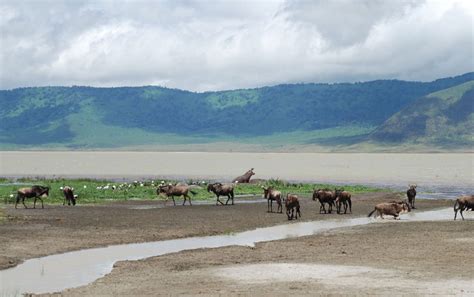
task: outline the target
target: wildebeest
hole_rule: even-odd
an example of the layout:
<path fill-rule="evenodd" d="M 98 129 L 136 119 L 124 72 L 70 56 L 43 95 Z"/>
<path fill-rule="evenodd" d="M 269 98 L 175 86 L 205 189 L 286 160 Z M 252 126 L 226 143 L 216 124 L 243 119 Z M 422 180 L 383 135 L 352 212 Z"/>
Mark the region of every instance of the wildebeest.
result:
<path fill-rule="evenodd" d="M 170 185 L 160 185 L 157 189 L 157 195 L 164 194 L 168 197 L 167 198 L 171 197 L 175 206 L 176 206 L 176 202 L 175 201 L 174 196 L 183 196 L 184 199 L 183 204 L 184 206 L 186 201 L 187 197 L 189 200 L 189 204 L 192 205 L 191 201 L 191 197 L 188 194 L 189 191 L 193 196 L 197 193 L 191 190 L 190 190 L 188 185 L 174 185 L 168 184 Z"/>
<path fill-rule="evenodd" d="M 208 192 L 212 192 L 216 195 L 217 199 L 216 204 L 221 203 L 221 205 L 223 205 L 223 201 L 222 203 L 219 198 L 222 194 L 222 196 L 227 196 L 228 198 L 225 204 L 226 206 L 231 198 L 232 200 L 232 205 L 234 205 L 234 184 L 223 184 L 218 182 L 218 183 L 209 184 L 207 188 Z"/>
<path fill-rule="evenodd" d="M 249 183 L 250 179 L 255 173 L 253 172 L 254 168 L 252 168 L 249 170 L 243 175 L 237 177 L 231 182 L 236 183 Z"/>
<path fill-rule="evenodd" d="M 461 216 L 464 221 L 463 212 L 465 210 L 470 210 L 468 209 L 474 210 L 474 195 L 466 195 L 460 197 L 456 199 L 456 201 L 454 205 L 454 210 L 455 214 L 454 219 L 455 221 L 457 217 L 457 212 L 460 211 Z"/>
<path fill-rule="evenodd" d="M 383 215 L 392 215 L 395 219 L 399 219 L 399 215 L 400 213 L 409 212 L 411 211 L 410 205 L 405 201 L 401 201 L 399 202 L 395 202 L 383 203 L 377 204 L 372 212 L 368 214 L 369 218 L 374 212 L 378 213 L 374 216 L 375 218 L 379 215 L 383 220 Z"/>
<path fill-rule="evenodd" d="M 324 205 L 326 202 L 328 205 L 328 213 L 332 213 L 332 208 L 335 204 L 335 201 L 336 197 L 335 192 L 332 191 L 328 189 L 315 189 L 313 192 L 313 200 L 319 199 L 318 200 L 320 203 L 320 213 L 322 213 L 322 210 L 325 214 L 327 213 L 326 209 Z"/>
<path fill-rule="evenodd" d="M 267 199 L 267 212 L 273 212 L 272 205 L 273 201 L 276 201 L 277 205 L 278 205 L 277 212 L 282 213 L 282 209 L 281 192 L 276 190 L 271 187 L 264 188 L 266 187 L 262 186 L 262 188 L 264 191 L 264 198 Z"/>
<path fill-rule="evenodd" d="M 407 194 L 408 201 L 412 209 L 416 209 L 415 204 L 415 198 L 417 193 L 416 191 L 417 185 L 415 184 L 411 184 L 410 186 L 409 184 L 409 189 L 408 189 L 406 194 Z"/>
<path fill-rule="evenodd" d="M 17 191 L 17 196 L 15 205 L 15 209 L 21 198 L 23 204 L 26 209 L 27 207 L 25 203 L 25 198 L 34 198 L 34 208 L 36 208 L 36 199 L 40 199 L 42 204 L 42 208 L 44 208 L 43 200 L 41 197 L 44 195 L 48 196 L 49 194 L 49 187 L 35 185 L 29 188 L 22 188 Z"/>
<path fill-rule="evenodd" d="M 352 212 L 351 208 L 352 204 L 351 199 L 351 194 L 343 189 L 335 189 L 336 202 L 337 212 L 339 215 L 341 212 L 341 205 L 344 205 L 344 213 L 345 215 L 349 206 L 349 210 L 351 214 Z"/>
<path fill-rule="evenodd" d="M 76 201 L 77 195 L 74 195 L 73 190 L 74 192 L 74 189 L 68 186 L 65 186 L 63 189 L 64 199 L 63 204 L 64 206 L 67 200 L 68 205 L 71 205 L 71 202 L 73 206 L 76 205 Z"/>
<path fill-rule="evenodd" d="M 298 196 L 293 194 L 287 194 L 287 196 L 285 200 L 286 213 L 288 218 L 288 220 L 292 220 L 293 218 L 298 219 L 298 214 L 301 218 L 300 206 Z M 290 217 L 290 213 L 291 211 L 291 215 Z"/>

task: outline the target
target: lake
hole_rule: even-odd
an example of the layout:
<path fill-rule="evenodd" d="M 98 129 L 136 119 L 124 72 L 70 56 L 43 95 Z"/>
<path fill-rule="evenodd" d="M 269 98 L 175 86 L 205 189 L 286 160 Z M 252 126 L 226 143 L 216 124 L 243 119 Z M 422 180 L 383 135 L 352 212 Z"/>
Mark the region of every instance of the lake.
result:
<path fill-rule="evenodd" d="M 408 183 L 416 183 L 426 198 L 451 197 L 464 193 L 472 193 L 474 186 L 474 154 L 470 153 L 451 154 L 447 153 L 426 154 L 420 153 L 416 154 L 402 153 L 391 154 L 383 153 L 249 153 L 189 152 L 153 152 L 63 151 L 2 151 L 0 155 L 0 175 L 8 177 L 81 177 L 123 179 L 143 178 L 210 179 L 229 180 L 251 168 L 255 168 L 255 178 L 277 178 L 292 181 L 301 181 L 344 184 L 363 184 L 390 187 L 396 189 L 405 189 Z"/>

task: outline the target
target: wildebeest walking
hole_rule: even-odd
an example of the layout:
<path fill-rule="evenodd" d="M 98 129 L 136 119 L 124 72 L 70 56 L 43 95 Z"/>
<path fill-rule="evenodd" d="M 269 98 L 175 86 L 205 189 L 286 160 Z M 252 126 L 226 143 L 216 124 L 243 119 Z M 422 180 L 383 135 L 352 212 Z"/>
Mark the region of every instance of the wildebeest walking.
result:
<path fill-rule="evenodd" d="M 298 219 L 298 214 L 301 219 L 301 217 L 300 206 L 298 196 L 293 194 L 287 194 L 287 196 L 285 200 L 286 214 L 287 214 L 288 220 L 292 220 L 293 218 Z M 290 217 L 290 213 L 291 211 L 291 215 Z"/>
<path fill-rule="evenodd" d="M 416 209 L 415 204 L 415 198 L 417 193 L 416 191 L 417 185 L 415 184 L 411 184 L 410 186 L 409 184 L 409 188 L 407 191 L 407 196 L 409 204 L 412 209 Z"/>
<path fill-rule="evenodd" d="M 64 206 L 67 200 L 67 202 L 70 207 L 71 203 L 72 203 L 73 206 L 76 205 L 76 201 L 77 195 L 73 195 L 75 194 L 73 193 L 74 189 L 68 186 L 65 186 L 63 189 L 64 199 L 63 204 Z"/>
<path fill-rule="evenodd" d="M 44 195 L 48 196 L 49 194 L 49 187 L 35 185 L 29 188 L 22 188 L 17 191 L 17 196 L 15 206 L 16 209 L 21 198 L 23 204 L 26 209 L 27 207 L 25 203 L 25 198 L 34 198 L 34 208 L 36 208 L 36 203 L 37 199 L 40 199 L 42 204 L 42 208 L 44 208 L 43 200 L 41 197 Z"/>
<path fill-rule="evenodd" d="M 214 184 L 209 184 L 207 188 L 208 192 L 212 192 L 216 195 L 217 199 L 216 204 L 221 203 L 222 206 L 224 203 L 220 201 L 219 197 L 222 196 L 227 196 L 228 198 L 225 204 L 226 206 L 231 198 L 232 200 L 232 205 L 234 205 L 234 184 L 233 184 L 232 184 L 212 183 Z"/>
<path fill-rule="evenodd" d="M 335 189 L 336 202 L 337 212 L 339 215 L 341 212 L 341 206 L 344 205 L 344 214 L 346 214 L 347 212 L 348 207 L 351 214 L 352 212 L 351 208 L 352 204 L 351 199 L 351 194 L 343 189 Z"/>
<path fill-rule="evenodd" d="M 267 199 L 267 212 L 273 212 L 272 205 L 273 201 L 276 201 L 277 205 L 278 205 L 277 212 L 282 213 L 282 209 L 281 192 L 276 190 L 271 187 L 265 188 L 263 185 L 262 188 L 264 191 L 264 198 Z"/>
<path fill-rule="evenodd" d="M 176 202 L 175 201 L 174 196 L 183 196 L 184 199 L 183 204 L 184 206 L 186 201 L 187 197 L 189 200 L 189 204 L 192 205 L 191 201 L 191 197 L 188 194 L 188 192 L 195 196 L 196 192 L 192 191 L 188 185 L 174 185 L 168 184 L 170 185 L 160 185 L 157 189 L 157 195 L 164 194 L 168 197 L 167 198 L 171 197 L 175 206 L 176 206 Z"/>
<path fill-rule="evenodd" d="M 243 175 L 237 177 L 231 182 L 236 183 L 249 183 L 250 179 L 255 173 L 253 172 L 254 168 L 252 168 L 249 170 Z"/>
<path fill-rule="evenodd" d="M 320 203 L 320 213 L 324 212 L 326 215 L 326 213 L 330 213 L 332 212 L 332 208 L 335 204 L 336 197 L 335 192 L 332 191 L 328 189 L 315 189 L 313 192 L 313 200 L 319 199 L 318 200 Z M 326 202 L 328 205 L 328 211 L 326 211 L 326 209 L 324 205 Z"/>
<path fill-rule="evenodd" d="M 454 205 L 454 211 L 455 213 L 454 220 L 456 220 L 458 211 L 460 212 L 462 219 L 463 220 L 464 220 L 463 211 L 466 210 L 470 210 L 468 209 L 474 210 L 474 195 L 465 195 L 467 196 L 462 196 L 456 199 L 456 201 Z"/>
<path fill-rule="evenodd" d="M 400 213 L 409 212 L 411 211 L 410 206 L 407 202 L 403 201 L 399 201 L 401 202 L 397 202 L 381 203 L 376 205 L 373 211 L 368 214 L 368 218 L 369 217 L 375 212 L 377 212 L 375 216 L 374 217 L 380 216 L 384 220 L 383 215 L 390 215 L 394 217 L 394 219 L 399 219 L 399 215 Z"/>

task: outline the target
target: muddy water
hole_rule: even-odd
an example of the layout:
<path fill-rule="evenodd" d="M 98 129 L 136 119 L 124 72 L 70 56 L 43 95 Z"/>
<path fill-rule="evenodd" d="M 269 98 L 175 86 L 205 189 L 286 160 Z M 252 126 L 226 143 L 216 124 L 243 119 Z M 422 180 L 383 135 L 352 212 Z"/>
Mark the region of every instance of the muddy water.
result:
<path fill-rule="evenodd" d="M 311 235 L 337 228 L 358 226 L 380 221 L 363 217 L 361 218 L 343 219 L 328 221 L 294 223 L 257 229 L 229 235 L 198 237 L 170 240 L 146 243 L 118 245 L 101 248 L 89 249 L 28 260 L 16 267 L 0 271 L 0 295 L 8 295 L 24 293 L 42 293 L 59 291 L 69 288 L 88 284 L 110 272 L 115 262 L 126 260 L 136 260 L 186 250 L 202 248 L 214 248 L 234 245 L 251 246 L 258 242 L 269 241 Z M 407 214 L 402 216 L 402 220 L 408 221 L 429 220 L 452 220 L 452 208 L 439 210 Z"/>

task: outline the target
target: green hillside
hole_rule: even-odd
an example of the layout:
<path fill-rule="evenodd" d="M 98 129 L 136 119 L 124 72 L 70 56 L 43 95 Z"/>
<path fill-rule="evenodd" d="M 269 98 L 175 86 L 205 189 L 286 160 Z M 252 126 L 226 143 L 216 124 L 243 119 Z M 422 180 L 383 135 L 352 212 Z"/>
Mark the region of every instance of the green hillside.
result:
<path fill-rule="evenodd" d="M 424 96 L 432 101 L 441 100 L 447 104 L 457 96 L 460 103 L 447 113 L 448 125 L 452 125 L 454 115 L 470 109 L 461 108 L 466 104 L 461 87 L 446 89 L 474 80 L 474 72 L 460 76 L 441 79 L 431 82 L 413 82 L 393 80 L 381 80 L 361 83 L 280 85 L 253 89 L 198 93 L 154 86 L 106 88 L 78 87 L 40 87 L 0 90 L 0 149 L 20 149 L 39 148 L 44 149 L 67 148 L 71 149 L 124 148 L 167 146 L 171 148 L 191 144 L 212 147 L 218 143 L 246 145 L 256 145 L 270 149 L 289 145 L 304 146 L 318 145 L 331 147 L 349 145 L 366 140 L 369 135 L 378 141 L 392 142 L 406 140 L 397 133 L 383 135 L 380 127 L 375 134 L 370 133 L 392 116 Z M 469 140 L 469 135 L 463 134 L 460 144 Z M 438 127 L 441 123 L 436 121 L 429 129 Z M 434 129 L 430 135 L 437 136 Z M 464 119 L 457 124 L 463 125 Z"/>
<path fill-rule="evenodd" d="M 449 146 L 468 145 L 474 145 L 474 81 L 470 81 L 460 85 L 429 94 L 415 101 L 394 115 L 372 133 L 370 138 L 377 141 L 398 143 L 407 142 Z"/>

